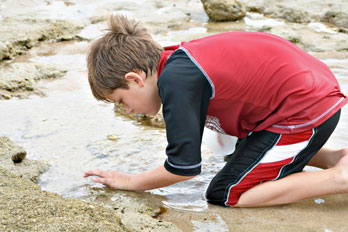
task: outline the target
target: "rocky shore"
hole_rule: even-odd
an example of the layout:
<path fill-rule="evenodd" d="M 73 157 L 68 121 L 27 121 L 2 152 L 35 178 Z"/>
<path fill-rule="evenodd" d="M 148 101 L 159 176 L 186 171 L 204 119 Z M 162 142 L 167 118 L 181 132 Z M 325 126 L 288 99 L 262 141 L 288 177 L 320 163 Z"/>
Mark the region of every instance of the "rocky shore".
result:
<path fill-rule="evenodd" d="M 197 1 L 149 1 L 145 4 L 138 3 L 130 4 L 125 1 L 117 1 L 98 10 L 86 19 L 78 21 L 66 19 L 54 19 L 37 15 L 31 11 L 27 13 L 19 8 L 20 17 L 16 14 L 17 8 L 0 15 L 0 102 L 13 98 L 25 98 L 33 94 L 45 95 L 45 90 L 40 85 L 41 80 L 63 78 L 70 70 L 57 64 L 40 63 L 30 60 L 32 51 L 44 43 L 52 45 L 65 41 L 92 41 L 96 36 L 88 28 L 97 28 L 104 23 L 104 15 L 113 12 L 129 11 L 133 13 L 134 18 L 143 22 L 155 36 L 161 37 L 170 36 L 171 41 L 187 40 L 220 32 L 238 30 L 247 30 L 262 31 L 280 35 L 321 59 L 348 59 L 348 2 L 338 0 L 332 1 L 311 0 L 307 1 L 245 0 L 239 1 L 245 6 L 246 16 L 236 22 L 211 22 L 204 14 L 203 4 L 197 7 Z M 210 207 L 208 213 L 203 212 L 204 216 L 196 212 L 180 212 L 170 210 L 158 218 L 162 211 L 160 205 L 153 207 L 140 197 L 134 197 L 129 193 L 101 191 L 91 189 L 91 196 L 84 201 L 66 198 L 56 194 L 43 191 L 37 183 L 41 175 L 49 167 L 46 163 L 27 159 L 25 150 L 5 137 L 0 137 L 0 231 L 181 231 L 192 231 L 196 228 L 214 229 L 206 225 L 215 220 L 217 226 L 242 231 L 299 231 L 313 231 L 326 230 L 343 231 L 347 229 L 347 201 L 345 195 L 323 197 L 327 204 L 313 203 L 313 199 L 292 205 L 265 209 L 225 209 Z M 165 126 L 161 115 L 154 117 L 143 115 L 127 115 L 122 107 L 116 106 L 115 110 L 117 114 L 125 115 L 144 124 L 161 128 Z M 255 25 L 250 21 L 260 18 L 280 20 L 275 24 Z M 190 33 L 190 28 L 203 28 L 207 30 Z M 188 30 L 185 35 L 174 33 L 180 30 Z M 53 1 L 36 1 L 45 4 Z M 162 14 L 148 14 L 157 11 Z M 198 225 L 193 227 L 193 220 Z M 76 3 L 61 3 L 67 5 Z"/>
<path fill-rule="evenodd" d="M 55 64 L 44 64 L 28 62 L 19 62 L 1 66 L 0 79 L 0 99 L 9 99 L 12 97 L 25 98 L 29 93 L 33 94 L 34 93 L 38 95 L 44 95 L 44 92 L 38 86 L 38 81 L 48 79 L 53 79 L 62 77 L 66 74 L 67 70 L 60 66 Z"/>
<path fill-rule="evenodd" d="M 106 200 L 102 201 L 100 196 L 94 203 L 88 203 L 80 200 L 64 198 L 58 194 L 46 192 L 41 190 L 40 186 L 36 184 L 40 176 L 48 167 L 46 163 L 26 159 L 26 151 L 5 137 L 0 137 L 0 230 L 3 231 L 140 231 L 180 231 L 174 224 L 158 220 L 151 217 L 154 211 L 141 202 L 136 202 L 128 197 L 120 195 L 117 200 L 107 207 L 103 206 Z"/>
<path fill-rule="evenodd" d="M 263 14 L 271 18 L 281 18 L 286 20 L 290 22 L 301 23 L 307 23 L 315 21 L 322 22 L 326 22 L 341 28 L 342 32 L 347 32 L 348 26 L 348 2 L 344 1 L 335 1 L 325 0 L 321 1 L 313 0 L 304 1 L 298 0 L 285 1 L 269 0 L 243 0 L 242 2 L 246 5 L 247 11 L 258 12 Z"/>
<path fill-rule="evenodd" d="M 17 97 L 21 98 L 25 97 L 29 94 L 35 94 L 42 95 L 45 93 L 37 86 L 37 82 L 44 79 L 57 78 L 64 76 L 67 70 L 54 64 L 42 64 L 26 61 L 18 62 L 14 62 L 15 57 L 29 53 L 31 49 L 45 41 L 56 42 L 77 39 L 77 34 L 85 25 L 75 23 L 65 20 L 38 19 L 33 16 L 29 15 L 27 17 L 23 16 L 18 18 L 14 17 L 7 17 L 0 20 L 0 66 L 1 70 L 0 75 L 0 99 L 9 99 L 12 97 Z"/>
<path fill-rule="evenodd" d="M 17 145 L 10 140 L 6 137 L 0 137 L 0 167 L 5 169 L 22 178 L 27 179 L 35 183 L 38 183 L 39 178 L 41 174 L 45 172 L 49 167 L 45 162 L 25 159 L 27 154 L 23 147 Z"/>
<path fill-rule="evenodd" d="M 128 231 L 121 227 L 119 215 L 112 210 L 96 205 L 87 203 L 74 199 L 65 199 L 57 194 L 41 191 L 40 187 L 32 182 L 18 176 L 0 166 L 0 230 L 3 231 L 94 231 L 98 230 L 105 231 Z"/>
<path fill-rule="evenodd" d="M 27 16 L 29 17 L 15 18 L 7 17 L 1 20 L 0 33 L 2 35 L 0 39 L 0 61 L 10 60 L 19 55 L 23 55 L 30 49 L 44 41 L 65 41 L 75 39 L 77 34 L 85 25 L 74 23 L 70 21 L 64 20 L 38 19 L 33 16 Z"/>
<path fill-rule="evenodd" d="M 122 213 L 95 203 L 88 203 L 80 200 L 64 198 L 57 194 L 42 191 L 39 186 L 28 180 L 18 176 L 0 166 L 0 230 L 3 231 L 140 231 L 180 231 L 173 224 L 156 220 L 143 213 L 131 212 L 127 209 Z"/>

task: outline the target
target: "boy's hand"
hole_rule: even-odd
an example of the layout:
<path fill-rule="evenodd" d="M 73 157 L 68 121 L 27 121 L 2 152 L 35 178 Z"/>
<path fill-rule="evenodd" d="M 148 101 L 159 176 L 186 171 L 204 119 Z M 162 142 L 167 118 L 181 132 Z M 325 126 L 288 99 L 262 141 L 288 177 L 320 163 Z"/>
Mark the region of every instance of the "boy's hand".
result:
<path fill-rule="evenodd" d="M 89 170 L 84 173 L 83 177 L 85 178 L 91 176 L 97 176 L 100 178 L 94 178 L 92 179 L 94 182 L 103 184 L 113 189 L 117 189 L 130 190 L 132 189 L 130 185 L 130 174 L 127 174 L 115 171 L 107 171 L 96 169 L 98 170 Z"/>

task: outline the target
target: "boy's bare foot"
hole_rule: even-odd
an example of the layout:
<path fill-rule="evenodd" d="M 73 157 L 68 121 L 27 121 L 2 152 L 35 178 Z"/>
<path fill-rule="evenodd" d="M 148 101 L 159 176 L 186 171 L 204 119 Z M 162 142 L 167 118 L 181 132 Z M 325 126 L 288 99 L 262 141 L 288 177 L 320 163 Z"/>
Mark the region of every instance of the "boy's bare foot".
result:
<path fill-rule="evenodd" d="M 344 148 L 342 149 L 336 150 L 332 152 L 332 154 L 331 167 L 327 167 L 329 168 L 334 167 L 341 159 L 347 155 L 348 155 L 348 148 Z"/>
<path fill-rule="evenodd" d="M 339 161 L 333 168 L 336 172 L 337 189 L 337 193 L 348 193 L 348 149 L 342 149 L 342 152 L 347 152 L 345 156 L 342 157 Z"/>
<path fill-rule="evenodd" d="M 328 169 L 334 167 L 344 156 L 348 154 L 348 148 L 341 149 L 335 150 L 327 148 L 322 148 L 316 153 L 308 163 L 307 165 L 316 167 L 324 169 Z"/>

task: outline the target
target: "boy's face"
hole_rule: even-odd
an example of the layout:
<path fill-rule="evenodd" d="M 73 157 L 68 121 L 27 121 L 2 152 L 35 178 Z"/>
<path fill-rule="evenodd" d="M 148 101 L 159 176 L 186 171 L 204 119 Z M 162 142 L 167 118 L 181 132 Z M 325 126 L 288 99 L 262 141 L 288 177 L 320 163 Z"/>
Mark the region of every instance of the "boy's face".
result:
<path fill-rule="evenodd" d="M 136 113 L 149 114 L 153 115 L 157 114 L 160 108 L 161 104 L 161 100 L 158 93 L 157 82 L 157 73 L 147 77 L 145 73 L 141 71 L 137 72 L 130 72 L 125 75 L 129 88 L 130 89 L 125 89 L 119 88 L 115 90 L 110 94 L 105 97 L 114 102 L 121 103 L 126 109 L 127 113 Z"/>

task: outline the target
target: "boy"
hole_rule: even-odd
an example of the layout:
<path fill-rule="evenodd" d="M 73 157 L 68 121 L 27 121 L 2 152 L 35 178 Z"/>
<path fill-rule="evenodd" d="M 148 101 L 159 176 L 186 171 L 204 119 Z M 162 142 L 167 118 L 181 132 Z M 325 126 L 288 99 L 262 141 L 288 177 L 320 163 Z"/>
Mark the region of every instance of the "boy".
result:
<path fill-rule="evenodd" d="M 200 147 L 204 126 L 223 134 L 233 135 L 239 138 L 238 145 L 223 169 L 213 178 L 206 192 L 207 201 L 220 206 L 251 207 L 285 204 L 311 197 L 328 194 L 348 192 L 348 149 L 330 150 L 322 148 L 338 123 L 341 107 L 347 103 L 347 98 L 341 92 L 335 77 L 325 64 L 314 58 L 286 40 L 271 34 L 252 32 L 228 32 L 164 48 L 160 47 L 139 24 L 122 16 L 111 16 L 110 21 L 110 31 L 94 43 L 88 56 L 88 77 L 93 95 L 99 100 L 122 103 L 129 112 L 156 114 L 163 103 L 163 113 L 166 124 L 168 144 L 166 151 L 168 157 L 163 165 L 153 170 L 133 175 L 113 171 L 91 170 L 85 172 L 84 177 L 99 176 L 92 180 L 115 189 L 134 190 L 145 190 L 162 187 L 192 178 L 201 172 L 201 160 Z M 301 172 L 306 164 L 325 169 L 315 172 Z"/>

